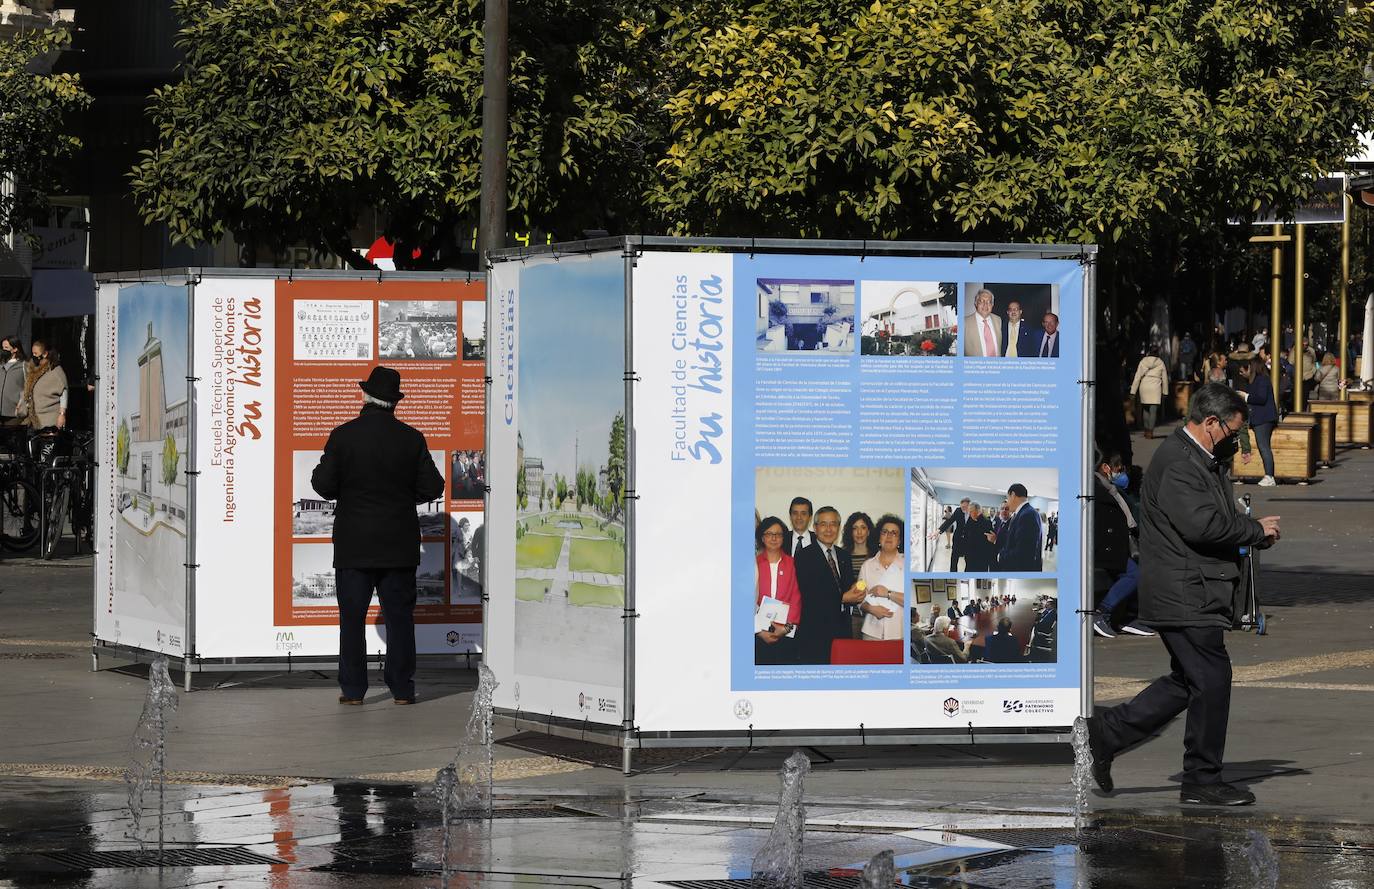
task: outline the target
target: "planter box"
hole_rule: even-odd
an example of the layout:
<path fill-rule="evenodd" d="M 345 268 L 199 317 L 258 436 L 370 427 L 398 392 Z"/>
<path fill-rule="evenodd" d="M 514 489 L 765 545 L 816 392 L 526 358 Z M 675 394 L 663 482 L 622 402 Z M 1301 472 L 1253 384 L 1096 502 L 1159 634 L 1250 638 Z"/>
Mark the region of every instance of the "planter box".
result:
<path fill-rule="evenodd" d="M 1318 425 L 1314 419 L 1298 420 L 1291 423 L 1286 419 L 1274 429 L 1271 443 L 1273 452 L 1276 478 L 1293 481 L 1308 481 L 1315 475 L 1317 445 L 1316 441 Z M 1244 463 L 1239 453 L 1233 458 L 1231 468 L 1233 477 L 1239 480 L 1258 479 L 1264 476 L 1263 462 L 1254 438 L 1253 430 L 1247 427 L 1245 433 L 1251 438 L 1252 458 L 1248 464 Z"/>

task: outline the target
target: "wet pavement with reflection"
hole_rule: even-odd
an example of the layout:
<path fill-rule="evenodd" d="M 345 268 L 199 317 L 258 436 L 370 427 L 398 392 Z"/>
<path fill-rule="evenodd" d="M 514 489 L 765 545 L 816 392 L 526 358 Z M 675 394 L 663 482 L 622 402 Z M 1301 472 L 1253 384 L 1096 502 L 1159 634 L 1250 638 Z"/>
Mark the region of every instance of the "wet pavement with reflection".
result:
<path fill-rule="evenodd" d="M 124 788 L 110 784 L 0 778 L 0 887 L 428 887 L 440 885 L 441 815 L 428 785 L 341 781 L 286 788 L 168 787 L 165 866 L 153 867 L 130 834 Z M 1221 889 L 1284 887 L 1359 889 L 1374 885 L 1374 831 L 1364 827 L 1247 821 L 1243 812 L 1200 809 L 1175 819 L 1114 817 L 1076 837 L 1071 814 L 925 811 L 877 807 L 857 799 L 852 806 L 808 805 L 803 852 L 808 885 L 837 889 L 857 886 L 862 865 L 884 849 L 894 852 L 897 883 L 915 887 L 986 889 L 1127 889 L 1182 886 Z M 740 805 L 702 795 L 612 798 L 563 794 L 501 796 L 493 820 L 458 822 L 451 833 L 449 887 L 505 886 L 647 887 L 693 881 L 749 880 L 752 861 L 767 840 L 773 807 Z M 748 882 L 693 884 L 693 889 L 746 889 Z"/>

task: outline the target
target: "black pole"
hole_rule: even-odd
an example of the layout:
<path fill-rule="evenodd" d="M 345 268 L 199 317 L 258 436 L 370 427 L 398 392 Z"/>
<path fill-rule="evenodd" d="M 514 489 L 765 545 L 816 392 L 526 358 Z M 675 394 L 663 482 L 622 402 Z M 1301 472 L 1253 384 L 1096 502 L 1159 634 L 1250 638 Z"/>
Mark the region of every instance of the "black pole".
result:
<path fill-rule="evenodd" d="M 479 255 L 485 257 L 487 251 L 505 246 L 507 196 L 507 157 L 509 56 L 508 41 L 508 0 L 485 0 L 484 54 L 479 239 Z"/>

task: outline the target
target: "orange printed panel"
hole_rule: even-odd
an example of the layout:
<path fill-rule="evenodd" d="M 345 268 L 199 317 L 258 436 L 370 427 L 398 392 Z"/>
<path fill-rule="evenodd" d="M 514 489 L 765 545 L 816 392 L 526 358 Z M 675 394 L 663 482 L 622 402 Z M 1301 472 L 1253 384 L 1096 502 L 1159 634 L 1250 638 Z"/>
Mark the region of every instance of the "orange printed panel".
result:
<path fill-rule="evenodd" d="M 350 281 L 279 281 L 276 288 L 280 353 L 276 356 L 278 417 L 275 533 L 274 614 L 277 625 L 336 625 L 332 531 L 334 504 L 314 492 L 309 480 L 331 430 L 358 415 L 363 400 L 359 384 L 380 364 L 399 370 L 405 395 L 397 416 L 423 433 L 445 481 L 445 491 L 439 500 L 416 506 L 421 528 L 421 563 L 417 572 L 416 623 L 478 623 L 481 619 L 480 564 L 484 548 L 483 495 L 486 484 L 484 442 L 485 288 L 482 282 Z M 374 604 L 369 619 L 381 623 L 380 609 Z"/>

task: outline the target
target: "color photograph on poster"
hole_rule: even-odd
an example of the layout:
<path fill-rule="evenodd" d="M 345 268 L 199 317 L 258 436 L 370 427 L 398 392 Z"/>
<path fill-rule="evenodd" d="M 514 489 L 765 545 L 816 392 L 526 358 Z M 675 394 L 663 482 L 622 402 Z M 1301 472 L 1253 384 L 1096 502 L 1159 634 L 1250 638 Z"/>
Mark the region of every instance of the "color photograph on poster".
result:
<path fill-rule="evenodd" d="M 755 664 L 902 664 L 905 542 L 905 486 L 902 469 L 886 468 L 759 467 L 755 472 L 755 555 L 757 588 L 749 591 L 755 609 L 748 631 L 755 635 Z"/>
<path fill-rule="evenodd" d="M 851 355 L 854 350 L 855 280 L 760 278 L 756 280 L 756 349 L 760 352 L 822 352 Z"/>
<path fill-rule="evenodd" d="M 294 451 L 292 457 L 292 537 L 314 537 L 331 538 L 336 505 L 334 501 L 322 498 L 314 489 L 311 481 L 314 470 L 322 457 L 323 451 Z"/>
<path fill-rule="evenodd" d="M 997 467 L 914 467 L 910 472 L 910 513 L 913 518 L 910 567 L 913 572 L 992 573 L 1028 572 L 1053 573 L 1058 569 L 1059 473 L 1057 469 L 1041 468 L 1008 469 Z"/>
<path fill-rule="evenodd" d="M 120 287 L 117 298 L 117 370 L 116 487 L 113 504 L 117 514 L 114 581 L 124 616 L 183 629 L 186 621 L 187 501 L 186 464 L 189 421 L 187 392 L 189 319 L 189 293 L 187 287 L 151 284 Z"/>
<path fill-rule="evenodd" d="M 378 350 L 381 361 L 408 360 L 453 360 L 459 356 L 458 331 L 458 301 L 383 300 L 378 303 Z"/>
<path fill-rule="evenodd" d="M 1058 286 L 1053 284 L 1033 283 L 995 283 L 965 282 L 964 287 L 965 315 L 964 319 L 965 355 L 975 357 L 1042 358 L 1058 358 L 1060 354 Z"/>
<path fill-rule="evenodd" d="M 477 511 L 451 514 L 450 557 L 451 566 L 450 583 L 450 604 L 480 604 L 483 589 L 481 575 L 485 538 L 484 513 Z"/>
<path fill-rule="evenodd" d="M 860 287 L 861 355 L 947 357 L 957 354 L 958 310 L 958 284 L 951 282 L 897 282 L 864 280 Z"/>
<path fill-rule="evenodd" d="M 344 300 L 296 300 L 294 307 L 293 331 L 294 349 L 293 354 L 296 361 L 371 361 L 374 335 L 374 314 L 372 301 Z"/>
<path fill-rule="evenodd" d="M 459 500 L 480 501 L 484 497 L 486 481 L 485 452 L 479 449 L 454 450 L 451 456 L 449 476 L 451 486 L 450 499 Z"/>
<path fill-rule="evenodd" d="M 517 673 L 556 679 L 569 679 L 611 688 L 622 686 L 622 641 L 626 553 L 623 510 L 626 446 L 623 365 L 625 315 L 622 262 L 588 262 L 534 267 L 522 271 L 519 331 L 516 499 L 515 656 Z M 570 654 L 575 653 L 577 667 L 570 671 Z"/>
<path fill-rule="evenodd" d="M 912 580 L 912 588 L 918 602 L 910 608 L 910 656 L 912 665 L 1056 663 L 1058 648 L 1058 582 L 1053 579 L 1007 578 L 932 578 Z"/>
<path fill-rule="evenodd" d="M 473 300 L 464 300 L 461 305 L 462 359 L 466 361 L 484 361 L 486 356 L 486 334 L 485 301 Z"/>

